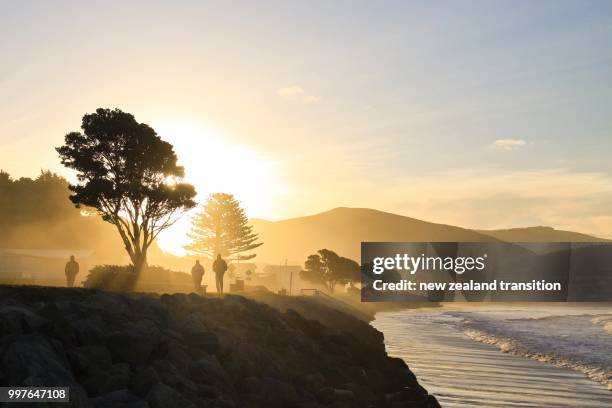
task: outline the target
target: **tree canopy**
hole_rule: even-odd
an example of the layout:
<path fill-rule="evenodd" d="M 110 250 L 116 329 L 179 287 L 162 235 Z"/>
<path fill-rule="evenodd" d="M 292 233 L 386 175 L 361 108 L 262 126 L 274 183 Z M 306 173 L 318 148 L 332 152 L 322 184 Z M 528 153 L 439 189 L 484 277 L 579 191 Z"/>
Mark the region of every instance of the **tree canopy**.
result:
<path fill-rule="evenodd" d="M 68 192 L 68 182 L 63 178 L 49 171 L 42 171 L 36 179 L 28 178 L 12 179 L 8 173 L 0 170 L 0 226 L 4 228 L 25 223 L 38 223 L 65 218 L 67 216 L 78 216 L 79 214 L 70 203 L 65 199 Z"/>
<path fill-rule="evenodd" d="M 0 247 L 8 248 L 77 250 L 81 249 L 94 250 L 96 256 L 114 257 L 121 244 L 111 225 L 105 223 L 98 217 L 86 216 L 67 199 L 70 193 L 68 181 L 62 177 L 49 171 L 42 171 L 36 178 L 13 178 L 7 173 L 0 170 Z"/>
<path fill-rule="evenodd" d="M 188 235 L 192 242 L 184 248 L 189 252 L 202 255 L 212 259 L 218 254 L 233 260 L 247 260 L 255 257 L 256 253 L 244 254 L 253 250 L 262 245 L 258 240 L 257 234 L 253 232 L 253 227 L 248 224 L 248 218 L 245 212 L 233 195 L 224 193 L 212 193 L 199 213 L 194 216 L 191 231 Z"/>
<path fill-rule="evenodd" d="M 305 263 L 304 268 L 300 273 L 301 279 L 314 283 L 323 284 L 332 292 L 337 284 L 342 284 L 353 283 L 359 281 L 361 272 L 359 264 L 351 259 L 340 256 L 333 251 L 326 249 L 321 249 L 315 254 L 309 255 Z"/>
<path fill-rule="evenodd" d="M 70 200 L 79 208 L 83 206 L 95 209 L 102 218 L 115 226 L 131 259 L 137 277 L 145 263 L 147 250 L 160 232 L 174 223 L 182 212 L 195 206 L 195 189 L 192 185 L 180 182 L 184 175 L 184 168 L 177 165 L 177 157 L 171 144 L 162 140 L 152 128 L 136 121 L 133 115 L 117 109 L 100 109 L 94 113 L 84 115 L 81 126 L 82 132 L 71 132 L 66 135 L 64 145 L 57 148 L 62 164 L 76 171 L 78 183 L 69 186 L 72 193 Z"/>

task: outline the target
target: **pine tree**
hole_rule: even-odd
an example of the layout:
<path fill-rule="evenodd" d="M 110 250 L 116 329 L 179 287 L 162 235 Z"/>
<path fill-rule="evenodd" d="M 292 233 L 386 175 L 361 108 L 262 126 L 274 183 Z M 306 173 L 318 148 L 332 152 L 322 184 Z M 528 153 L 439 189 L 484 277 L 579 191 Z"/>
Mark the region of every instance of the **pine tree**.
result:
<path fill-rule="evenodd" d="M 188 235 L 192 242 L 184 248 L 189 252 L 202 255 L 212 259 L 218 254 L 231 260 L 246 260 L 254 258 L 256 254 L 244 254 L 262 245 L 258 240 L 257 234 L 253 232 L 253 227 L 248 224 L 248 219 L 245 212 L 233 195 L 224 193 L 215 193 L 210 195 L 201 212 L 195 215 L 192 224 L 192 230 Z"/>

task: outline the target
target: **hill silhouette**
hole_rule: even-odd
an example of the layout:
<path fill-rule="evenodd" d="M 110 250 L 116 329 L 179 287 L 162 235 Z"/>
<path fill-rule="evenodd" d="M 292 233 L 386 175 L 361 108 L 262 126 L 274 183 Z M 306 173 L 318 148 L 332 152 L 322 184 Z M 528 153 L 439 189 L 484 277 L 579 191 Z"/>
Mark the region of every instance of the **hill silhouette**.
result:
<path fill-rule="evenodd" d="M 476 230 L 477 232 L 491 236 L 502 241 L 511 242 L 610 242 L 608 240 L 593 236 L 576 232 L 555 229 L 551 227 L 543 226 L 536 226 L 534 227 L 517 228 L 497 230 Z"/>
<path fill-rule="evenodd" d="M 450 225 L 434 223 L 391 213 L 372 209 L 339 207 L 323 213 L 273 222 L 259 219 L 250 220 L 264 245 L 258 249 L 258 261 L 278 262 L 286 259 L 291 263 L 302 264 L 307 256 L 322 248 L 329 248 L 345 256 L 356 260 L 360 259 L 360 245 L 361 241 L 382 242 L 442 242 L 447 241 L 480 242 L 511 241 L 519 242 L 550 241 L 603 241 L 602 239 L 583 234 L 566 231 L 561 231 L 546 227 L 520 228 L 508 230 L 495 230 L 487 231 L 473 230 Z"/>

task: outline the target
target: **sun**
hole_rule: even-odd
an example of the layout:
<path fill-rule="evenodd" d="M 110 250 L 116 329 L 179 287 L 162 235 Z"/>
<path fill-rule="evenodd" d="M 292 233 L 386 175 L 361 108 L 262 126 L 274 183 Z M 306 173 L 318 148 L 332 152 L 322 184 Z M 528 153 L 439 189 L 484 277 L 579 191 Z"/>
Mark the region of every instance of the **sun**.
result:
<path fill-rule="evenodd" d="M 198 193 L 197 201 L 202 204 L 210 193 L 221 192 L 233 194 L 241 203 L 249 217 L 269 218 L 274 217 L 275 204 L 285 190 L 280 178 L 279 163 L 267 155 L 246 145 L 233 142 L 231 138 L 219 131 L 199 122 L 180 120 L 170 120 L 151 124 L 160 137 L 174 146 L 179 162 L 185 169 L 185 181 L 194 185 Z M 188 241 L 186 234 L 190 228 L 191 216 L 196 209 L 181 218 L 175 225 L 160 234 L 158 243 L 162 250 L 178 255 L 185 255 L 183 247 Z"/>

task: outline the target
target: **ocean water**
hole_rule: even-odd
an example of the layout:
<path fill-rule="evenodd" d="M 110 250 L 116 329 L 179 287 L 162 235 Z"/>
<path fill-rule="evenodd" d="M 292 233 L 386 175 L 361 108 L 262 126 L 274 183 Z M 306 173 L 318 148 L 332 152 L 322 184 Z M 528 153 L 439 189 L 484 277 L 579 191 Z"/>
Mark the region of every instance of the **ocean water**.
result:
<path fill-rule="evenodd" d="M 424 387 L 437 397 L 443 407 L 612 407 L 612 306 L 608 304 L 601 305 L 569 304 L 468 304 L 452 303 L 436 309 L 424 309 L 378 313 L 372 325 L 385 334 L 385 344 L 390 355 L 403 358 L 417 376 Z"/>

